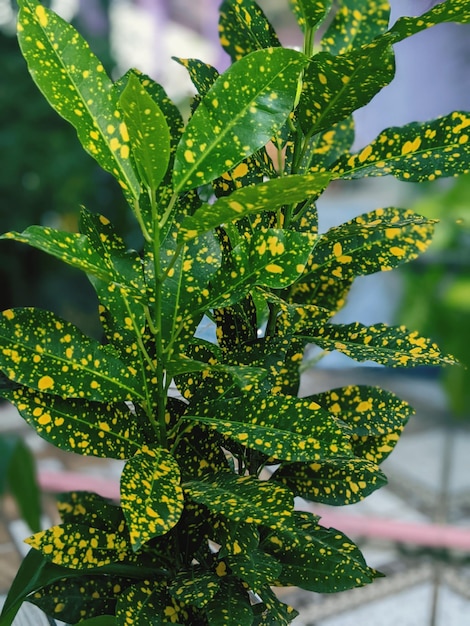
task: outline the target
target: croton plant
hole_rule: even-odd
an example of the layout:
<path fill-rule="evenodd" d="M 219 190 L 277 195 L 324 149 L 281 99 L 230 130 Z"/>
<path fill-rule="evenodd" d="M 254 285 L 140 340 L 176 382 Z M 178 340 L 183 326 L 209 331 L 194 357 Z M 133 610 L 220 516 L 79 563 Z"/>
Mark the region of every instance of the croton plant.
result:
<path fill-rule="evenodd" d="M 73 125 L 85 150 L 117 179 L 143 236 L 138 250 L 129 249 L 106 216 L 82 208 L 79 233 L 38 226 L 1 236 L 39 249 L 86 273 L 95 289 L 103 339 L 90 338 L 69 322 L 46 310 L 23 308 L 5 310 L 0 319 L 1 394 L 42 437 L 64 451 L 124 460 L 118 503 L 89 492 L 66 493 L 57 499 L 62 522 L 25 540 L 31 546 L 7 597 L 0 624 L 9 626 L 24 599 L 66 624 L 96 625 L 278 626 L 290 623 L 298 613 L 275 596 L 274 587 L 295 586 L 325 594 L 371 583 L 380 574 L 367 565 L 358 547 L 340 531 L 322 526 L 319 515 L 294 509 L 296 496 L 318 504 L 347 505 L 363 498 L 387 482 L 379 466 L 395 445 L 413 409 L 390 392 L 370 386 L 346 386 L 299 399 L 300 367 L 307 344 L 390 367 L 452 364 L 431 341 L 402 326 L 333 323 L 332 318 L 344 304 L 355 277 L 392 269 L 424 252 L 431 239 L 434 223 L 402 207 L 379 208 L 320 234 L 317 228 L 316 201 L 332 181 L 387 175 L 418 183 L 470 170 L 470 114 L 459 111 L 435 120 L 384 130 L 373 142 L 354 153 L 354 113 L 394 78 L 394 44 L 437 23 L 470 21 L 468 0 L 447 0 L 418 17 L 401 17 L 389 29 L 389 4 L 382 0 L 308 0 L 290 0 L 303 37 L 303 50 L 284 48 L 267 17 L 254 0 L 225 0 L 220 7 L 220 42 L 233 62 L 223 74 L 199 59 L 174 59 L 187 68 L 196 90 L 187 122 L 161 86 L 135 69 L 113 82 L 78 31 L 36 0 L 19 0 L 18 37 L 32 77 L 53 108 Z"/>

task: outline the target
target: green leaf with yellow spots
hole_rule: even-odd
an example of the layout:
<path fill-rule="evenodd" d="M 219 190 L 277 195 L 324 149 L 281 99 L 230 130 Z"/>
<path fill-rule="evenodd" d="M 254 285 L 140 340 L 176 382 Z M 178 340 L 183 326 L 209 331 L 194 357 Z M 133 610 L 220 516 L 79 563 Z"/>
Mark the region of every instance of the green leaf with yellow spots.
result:
<path fill-rule="evenodd" d="M 165 449 L 151 449 L 146 446 L 131 459 L 127 461 L 121 476 L 121 503 L 128 525 L 133 550 L 136 551 L 153 538 L 166 534 L 178 521 L 183 510 L 183 494 L 180 482 L 180 470 L 178 464 L 172 455 Z"/>
<path fill-rule="evenodd" d="M 308 397 L 312 401 L 316 402 L 326 411 L 348 425 L 354 435 L 361 436 L 381 436 L 403 429 L 414 410 L 409 404 L 390 392 L 377 387 L 352 385 L 346 387 L 338 388 Z"/>
<path fill-rule="evenodd" d="M 464 23 L 470 23 L 470 8 L 466 0 L 447 0 L 444 2 L 439 3 L 423 14 L 416 17 L 402 17 L 398 19 L 389 31 L 394 43 L 402 40 L 410 36 L 435 25 L 446 22 Z"/>
<path fill-rule="evenodd" d="M 36 391 L 27 387 L 21 387 L 12 391 L 4 391 L 1 395 L 16 406 L 20 414 L 31 427 L 44 439 L 59 448 L 87 456 L 94 456 L 106 458 L 126 459 L 132 457 L 146 442 L 142 426 L 142 416 L 138 419 L 125 403 L 117 404 L 106 404 L 77 398 L 66 399 Z"/>
<path fill-rule="evenodd" d="M 252 626 L 285 626 L 291 623 L 299 614 L 294 608 L 280 601 L 270 585 L 265 585 L 258 595 L 262 602 L 258 604 L 253 605 L 253 609 L 255 614 L 255 619 Z"/>
<path fill-rule="evenodd" d="M 197 59 L 187 59 L 176 57 L 171 57 L 181 65 L 186 68 L 193 83 L 199 95 L 204 96 L 210 89 L 220 74 L 214 67 Z"/>
<path fill-rule="evenodd" d="M 376 139 L 357 153 L 344 155 L 332 166 L 333 178 L 354 179 L 372 176 L 392 175 L 401 180 L 417 182 L 432 180 L 442 177 L 454 176 L 470 171 L 470 113 L 456 111 L 448 115 L 429 122 L 414 122 L 402 127 L 392 127 L 380 133 Z"/>
<path fill-rule="evenodd" d="M 200 478 L 209 473 L 223 472 L 228 470 L 228 463 L 222 448 L 223 439 L 214 431 L 209 431 L 195 423 L 191 423 L 187 428 L 187 422 L 184 422 L 184 435 L 179 437 L 174 450 L 174 456 L 180 467 L 183 479 Z"/>
<path fill-rule="evenodd" d="M 219 10 L 219 36 L 221 45 L 229 55 L 233 62 L 254 51 L 268 48 L 281 46 L 275 31 L 260 7 L 254 0 L 223 0 Z"/>
<path fill-rule="evenodd" d="M 307 280 L 313 284 L 320 282 L 329 276 L 342 280 L 371 274 L 376 272 L 391 270 L 406 262 L 416 259 L 431 243 L 435 222 L 408 210 L 389 207 L 363 214 L 350 221 L 330 229 L 318 239 L 306 270 L 302 278 L 302 282 Z"/>
<path fill-rule="evenodd" d="M 48 615 L 54 618 L 70 624 L 83 623 L 83 616 L 86 615 L 89 619 L 104 615 L 114 615 L 117 599 L 124 588 L 131 583 L 127 580 L 116 577 L 91 575 L 74 578 L 65 578 L 42 588 L 28 597 L 28 602 L 37 606 Z"/>
<path fill-rule="evenodd" d="M 290 527 L 293 511 L 293 501 L 291 492 L 285 488 L 266 481 L 261 481 L 253 476 L 237 476 L 229 472 L 221 472 L 215 475 L 208 475 L 202 480 L 194 480 L 186 481 L 183 485 L 185 494 L 189 499 L 204 505 L 212 512 L 221 515 L 235 522 L 253 523 L 266 526 L 270 528 Z"/>
<path fill-rule="evenodd" d="M 329 129 L 332 125 L 347 118 L 357 109 L 365 105 L 385 86 L 390 83 L 394 76 L 395 70 L 393 51 L 390 43 L 385 39 L 381 39 L 365 47 L 340 56 L 334 56 L 327 52 L 321 52 L 315 55 L 304 73 L 303 89 L 298 108 L 299 119 L 303 129 L 310 136 Z"/>
<path fill-rule="evenodd" d="M 284 298 L 290 303 L 305 304 L 316 303 L 314 305 L 330 311 L 331 317 L 344 306 L 353 281 L 352 277 L 340 280 L 338 277 L 333 276 L 327 272 L 323 273 L 319 272 L 311 276 L 307 267 L 304 273 L 289 289 L 285 290 Z"/>
<path fill-rule="evenodd" d="M 176 153 L 173 181 L 175 192 L 187 190 L 212 181 L 264 146 L 285 122 L 294 104 L 296 83 L 301 72 L 308 59 L 297 51 L 281 48 L 271 48 L 254 52 L 239 60 L 220 76 L 203 99 L 188 123 Z"/>
<path fill-rule="evenodd" d="M 351 453 L 349 442 L 342 429 L 317 403 L 282 395 L 264 397 L 245 393 L 238 397 L 232 397 L 199 404 L 194 407 L 189 407 L 183 418 L 193 420 L 217 431 L 225 437 L 261 452 L 274 459 L 305 461 L 309 461 L 337 454 L 347 455 Z"/>
<path fill-rule="evenodd" d="M 400 438 L 404 426 L 400 426 L 386 434 L 374 436 L 365 436 L 353 435 L 351 442 L 355 455 L 377 465 L 381 464 L 391 453 L 394 449 Z"/>
<path fill-rule="evenodd" d="M 169 595 L 166 584 L 150 580 L 143 580 L 125 589 L 118 599 L 116 609 L 116 618 L 118 626 L 154 626 L 178 626 L 189 623 L 188 608 L 179 603 Z"/>
<path fill-rule="evenodd" d="M 35 0 L 19 0 L 20 10 L 18 24 L 18 37 L 21 49 L 34 81 L 55 110 L 74 126 L 85 150 L 106 170 L 116 177 L 128 199 L 138 199 L 140 187 L 132 162 L 127 128 L 118 109 L 117 96 L 113 89 L 113 85 L 100 62 L 91 51 L 87 43 L 72 26 Z"/>
<path fill-rule="evenodd" d="M 332 0 L 290 0 L 290 4 L 297 19 L 297 22 L 304 33 L 307 29 L 314 29 L 319 26 L 328 14 L 331 8 Z"/>
<path fill-rule="evenodd" d="M 328 172 L 317 175 L 295 175 L 278 178 L 256 185 L 243 187 L 228 196 L 221 197 L 212 204 L 204 204 L 192 215 L 183 220 L 179 233 L 180 241 L 187 241 L 219 226 L 238 220 L 248 215 L 259 213 L 263 211 L 274 211 L 283 205 L 299 203 L 312 196 L 316 197 L 326 186 L 331 178 Z"/>
<path fill-rule="evenodd" d="M 55 564 L 75 570 L 82 570 L 100 568 L 111 563 L 118 563 L 127 559 L 132 555 L 131 547 L 127 538 L 122 534 L 114 532 L 107 532 L 103 530 L 85 525 L 73 523 L 54 526 L 30 537 L 24 541 L 33 548 L 42 552 L 44 556 Z"/>
<path fill-rule="evenodd" d="M 330 128 L 322 132 L 315 136 L 310 162 L 312 167 L 316 170 L 329 169 L 329 167 L 345 153 L 349 152 L 354 141 L 355 131 L 354 118 L 351 116 L 335 124 Z M 315 223 L 316 219 L 311 218 L 303 220 L 302 231 L 309 227 L 309 223 Z"/>
<path fill-rule="evenodd" d="M 286 529 L 271 532 L 263 541 L 262 548 L 280 561 L 282 565 L 282 571 L 278 583 L 283 586 L 298 586 L 304 589 L 321 593 L 337 592 L 371 583 L 380 574 L 367 566 L 363 556 L 357 547 L 351 540 L 338 530 L 322 528 L 317 522 L 318 517 L 307 512 L 295 512 L 296 527 L 294 531 Z"/>
<path fill-rule="evenodd" d="M 204 606 L 204 611 L 208 623 L 212 626 L 251 626 L 253 621 L 253 614 L 250 599 L 247 590 L 239 579 L 224 573 L 220 574 L 220 591 Z"/>
<path fill-rule="evenodd" d="M 405 326 L 391 326 L 381 323 L 370 326 L 366 326 L 360 323 L 350 323 L 352 324 L 339 325 L 329 324 L 308 333 L 311 341 L 327 351 L 337 350 L 357 361 L 363 361 L 370 360 L 391 367 L 413 367 L 421 365 L 439 366 L 446 365 L 454 365 L 458 363 L 452 356 L 442 354 L 437 345 L 430 340 L 419 335 L 418 331 L 409 331 Z"/>
<path fill-rule="evenodd" d="M 231 572 L 247 584 L 252 592 L 258 594 L 263 588 L 266 583 L 273 584 L 281 573 L 282 567 L 278 560 L 270 555 L 258 549 L 248 552 L 244 552 L 243 554 L 227 556 L 226 562 Z"/>
<path fill-rule="evenodd" d="M 121 507 L 115 504 L 111 501 L 93 492 L 81 491 L 62 493 L 57 496 L 57 510 L 63 523 L 78 523 L 87 525 L 104 530 L 113 531 L 124 532 L 126 526 L 124 516 Z"/>
<path fill-rule="evenodd" d="M 259 543 L 260 537 L 259 532 L 254 524 L 247 524 L 240 522 L 233 522 L 221 516 L 212 515 L 211 523 L 214 530 L 214 539 L 221 547 L 218 553 L 218 557 L 222 559 L 228 555 L 235 555 L 243 553 L 248 553 L 257 548 Z"/>
<path fill-rule="evenodd" d="M 128 82 L 119 99 L 119 105 L 123 113 L 123 117 L 128 130 L 129 139 L 137 170 L 145 186 L 150 190 L 155 191 L 165 177 L 170 160 L 170 131 L 164 115 L 155 101 L 145 88 L 139 78 L 131 74 L 129 77 Z"/>
<path fill-rule="evenodd" d="M 385 0 L 342 0 L 334 18 L 322 38 L 321 43 L 322 49 L 334 55 L 343 54 L 352 48 L 358 48 L 369 43 L 376 37 L 383 34 L 388 28 L 390 16 L 390 4 Z"/>
<path fill-rule="evenodd" d="M 202 608 L 216 595 L 220 588 L 220 578 L 214 573 L 205 569 L 200 565 L 194 565 L 191 570 L 181 571 L 174 577 L 169 588 L 170 595 L 183 605 L 193 605 L 198 608 Z"/>
<path fill-rule="evenodd" d="M 349 505 L 360 501 L 387 483 L 387 479 L 375 463 L 359 458 L 350 458 L 335 457 L 308 464 L 304 463 L 285 463 L 272 475 L 272 480 L 289 488 L 297 496 L 319 503 L 338 506 Z"/>
<path fill-rule="evenodd" d="M 125 400 L 134 401 L 144 400 L 141 382 L 132 367 L 126 365 L 104 346 L 83 334 L 78 328 L 48 311 L 29 308 L 4 310 L 0 317 L 0 368 L 10 380 L 45 393 L 67 398 L 81 398 L 100 402 L 113 403 Z"/>

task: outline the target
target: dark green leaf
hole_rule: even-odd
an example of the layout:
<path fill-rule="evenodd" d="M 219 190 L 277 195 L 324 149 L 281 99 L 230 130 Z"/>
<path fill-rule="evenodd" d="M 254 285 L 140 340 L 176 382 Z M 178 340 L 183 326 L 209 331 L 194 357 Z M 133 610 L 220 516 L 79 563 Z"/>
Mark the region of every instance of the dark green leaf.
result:
<path fill-rule="evenodd" d="M 59 448 L 81 454 L 108 458 L 127 459 L 134 455 L 146 441 L 141 424 L 142 419 L 123 402 L 119 404 L 107 404 L 78 399 L 65 399 L 36 391 L 27 387 L 22 387 L 13 391 L 3 392 L 3 396 L 15 405 L 23 418 L 44 439 Z"/>
<path fill-rule="evenodd" d="M 318 517 L 308 513 L 299 512 L 295 514 L 296 526 L 295 531 L 285 530 L 273 531 L 267 536 L 262 545 L 263 549 L 277 558 L 283 567 L 278 584 L 285 586 L 295 585 L 304 589 L 321 593 L 337 592 L 371 583 L 378 575 L 376 571 L 368 567 L 361 553 L 355 544 L 342 533 L 334 529 L 325 529 L 317 524 Z"/>
<path fill-rule="evenodd" d="M 58 496 L 57 508 L 62 521 L 65 523 L 77 523 L 90 526 L 104 530 L 113 531 L 124 533 L 126 526 L 124 516 L 121 507 L 104 498 L 96 493 L 80 491 L 81 492 L 69 492 Z"/>
<path fill-rule="evenodd" d="M 253 615 L 250 602 L 247 591 L 238 580 L 226 575 L 221 570 L 221 586 L 220 590 L 206 605 L 204 611 L 211 626 L 251 626 L 253 621 Z M 223 566 L 225 562 L 221 562 Z"/>
<path fill-rule="evenodd" d="M 297 79 L 307 60 L 301 53 L 283 48 L 273 48 L 254 52 L 239 61 L 217 79 L 213 86 L 202 100 L 188 124 L 177 151 L 175 161 L 174 184 L 175 191 L 181 191 L 202 185 L 213 180 L 239 163 L 265 145 L 282 125 L 291 111 L 294 102 Z"/>
<path fill-rule="evenodd" d="M 326 325 L 313 331 L 309 335 L 311 341 L 328 351 L 337 350 L 358 361 L 371 360 L 390 367 L 411 367 L 421 365 L 450 365 L 458 363 L 452 356 L 443 355 L 436 344 L 421 336 L 415 331 L 409 331 L 405 326 L 388 326 L 382 323 L 371 326 L 365 326 L 359 322 L 345 325 Z"/>
<path fill-rule="evenodd" d="M 224 0 L 220 6 L 219 33 L 221 44 L 233 61 L 239 60 L 244 56 L 256 50 L 281 46 L 279 40 L 272 26 L 267 19 L 264 13 L 257 3 L 252 0 Z"/>
<path fill-rule="evenodd" d="M 114 356 L 103 346 L 81 333 L 79 329 L 50 312 L 44 310 L 23 308 L 3 311 L 0 320 L 0 338 L 2 346 L 0 353 L 0 367 L 10 379 L 44 393 L 57 395 L 63 397 L 80 397 L 96 401 L 116 402 L 126 400 L 143 399 L 141 384 L 135 372 Z"/>
<path fill-rule="evenodd" d="M 258 594 L 262 589 L 266 583 L 271 584 L 278 579 L 282 568 L 280 564 L 276 559 L 260 550 L 256 549 L 249 552 L 237 555 L 231 555 L 226 558 L 226 562 L 231 572 L 246 583 L 253 592 Z"/>
<path fill-rule="evenodd" d="M 470 23 L 470 9 L 467 0 L 447 0 L 444 2 L 439 3 L 428 11 L 420 16 L 414 17 L 402 17 L 397 20 L 390 30 L 393 42 L 397 42 L 412 35 L 437 24 L 445 22 Z"/>
<path fill-rule="evenodd" d="M 102 615 L 100 616 L 80 621 L 80 626 L 117 626 L 117 622 L 114 615 Z"/>
<path fill-rule="evenodd" d="M 219 75 L 218 71 L 212 66 L 197 59 L 186 59 L 175 57 L 172 58 L 186 68 L 197 91 L 200 96 L 204 96 L 210 89 L 218 77 Z"/>
<path fill-rule="evenodd" d="M 392 175 L 401 180 L 417 182 L 432 180 L 442 177 L 458 175 L 470 171 L 470 144 L 469 140 L 470 114 L 456 111 L 448 115 L 429 122 L 414 122 L 403 127 L 393 127 L 384 131 L 370 144 L 357 153 L 342 156 L 332 168 L 333 174 L 339 178 L 352 179 L 374 176 Z"/>
<path fill-rule="evenodd" d="M 315 136 L 311 157 L 311 165 L 317 170 L 327 169 L 345 153 L 349 152 L 354 141 L 355 133 L 354 120 L 351 116 L 344 120 L 335 124 L 329 129 Z M 307 214 L 303 217 L 302 230 L 311 229 L 311 232 L 315 232 L 317 217 L 312 217 Z"/>
<path fill-rule="evenodd" d="M 138 172 L 143 182 L 150 190 L 155 191 L 162 181 L 166 173 L 170 159 L 170 132 L 164 115 L 152 97 L 146 90 L 141 81 L 134 75 L 130 75 L 127 85 L 119 99 L 119 104 L 124 116 L 128 131 L 130 144 Z"/>
<path fill-rule="evenodd" d="M 287 177 L 279 178 L 253 186 L 243 187 L 229 195 L 218 199 L 212 204 L 206 204 L 197 210 L 194 215 L 186 218 L 181 225 L 179 236 L 182 241 L 186 241 L 214 228 L 242 218 L 248 215 L 258 213 L 262 211 L 273 211 L 285 204 L 294 204 L 302 201 L 311 196 L 317 196 L 328 183 L 330 178 L 328 172 L 321 175 L 309 176 L 294 175 Z"/>
<path fill-rule="evenodd" d="M 260 524 L 273 528 L 284 527 L 289 527 L 292 514 L 292 497 L 290 491 L 282 487 L 266 481 L 262 481 L 252 476 L 244 476 L 240 477 L 224 471 L 214 476 L 208 476 L 203 480 L 193 480 L 185 482 L 183 486 L 185 492 L 189 498 L 206 506 L 210 511 L 222 515 L 235 522 L 240 522 Z"/>
<path fill-rule="evenodd" d="M 134 199 L 139 198 L 140 186 L 132 165 L 127 127 L 121 118 L 113 85 L 100 62 L 91 51 L 88 45 L 72 26 L 35 0 L 19 0 L 20 10 L 18 28 L 20 46 L 34 80 L 53 108 L 76 128 L 78 136 L 85 150 L 91 154 L 103 168 L 115 176 L 128 197 Z"/>
<path fill-rule="evenodd" d="M 252 626 L 285 626 L 293 621 L 299 614 L 293 607 L 281 602 L 270 586 L 265 585 L 258 595 L 263 602 L 259 605 L 253 605 L 254 613 L 258 613 L 257 609 L 262 610 L 261 614 L 257 614 Z"/>
<path fill-rule="evenodd" d="M 116 612 L 116 620 L 118 626 L 164 626 L 178 626 L 188 623 L 188 614 L 186 608 L 170 596 L 165 586 L 148 580 L 144 581 L 126 589 L 121 595 L 118 600 Z"/>
<path fill-rule="evenodd" d="M 151 539 L 167 533 L 179 521 L 183 508 L 183 494 L 180 484 L 180 472 L 178 464 L 174 458 L 166 449 L 150 449 L 146 447 L 126 463 L 121 476 L 121 503 L 128 525 L 132 546 L 135 552 Z"/>
<path fill-rule="evenodd" d="M 339 458 L 322 459 L 317 462 L 307 464 L 303 463 L 283 464 L 273 475 L 272 479 L 287 487 L 293 491 L 295 495 L 312 501 L 330 505 L 342 506 L 352 504 L 362 500 L 373 492 L 386 484 L 387 480 L 376 464 L 362 459 L 352 458 L 347 459 Z"/>
<path fill-rule="evenodd" d="M 220 579 L 215 573 L 205 570 L 201 567 L 196 566 L 188 571 L 180 571 L 173 579 L 169 589 L 170 595 L 178 601 L 185 605 L 193 605 L 201 609 L 216 595 L 220 588 Z"/>

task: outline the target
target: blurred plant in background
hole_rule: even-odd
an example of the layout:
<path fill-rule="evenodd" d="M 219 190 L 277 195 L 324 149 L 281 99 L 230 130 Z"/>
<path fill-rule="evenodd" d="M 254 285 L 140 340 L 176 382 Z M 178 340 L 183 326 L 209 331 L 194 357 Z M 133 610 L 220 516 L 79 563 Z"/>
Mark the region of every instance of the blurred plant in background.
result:
<path fill-rule="evenodd" d="M 425 216 L 439 220 L 433 244 L 430 250 L 419 260 L 402 269 L 405 287 L 399 317 L 401 323 L 415 327 L 437 340 L 444 349 L 454 354 L 462 362 L 462 367 L 450 368 L 442 372 L 443 381 L 452 413 L 458 417 L 470 417 L 470 175 L 459 178 L 451 187 L 431 185 L 429 191 L 416 202 L 412 209 Z"/>

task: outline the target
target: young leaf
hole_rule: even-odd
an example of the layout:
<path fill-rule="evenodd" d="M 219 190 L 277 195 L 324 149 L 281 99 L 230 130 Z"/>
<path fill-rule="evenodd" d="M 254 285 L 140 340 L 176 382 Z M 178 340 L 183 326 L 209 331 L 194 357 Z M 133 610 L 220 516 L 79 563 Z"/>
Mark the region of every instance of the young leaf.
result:
<path fill-rule="evenodd" d="M 436 344 L 421 336 L 415 331 L 410 331 L 404 326 L 390 326 L 381 323 L 371 326 L 365 326 L 359 322 L 343 325 L 326 325 L 309 332 L 310 340 L 328 351 L 337 350 L 358 361 L 370 360 L 391 367 L 412 367 L 420 365 L 454 365 L 458 362 L 451 356 L 443 355 Z"/>
<path fill-rule="evenodd" d="M 221 45 L 231 57 L 232 61 L 236 61 L 250 53 L 257 50 L 281 46 L 274 29 L 257 3 L 252 0 L 223 0 L 219 10 L 219 33 Z"/>
<path fill-rule="evenodd" d="M 440 177 L 453 176 L 470 171 L 470 145 L 469 138 L 470 117 L 468 113 L 457 111 L 429 122 L 415 122 L 402 127 L 392 127 L 384 131 L 371 143 L 355 154 L 342 156 L 331 169 L 334 177 L 349 179 L 363 178 L 369 176 L 381 176 L 390 174 L 401 180 L 416 182 L 434 180 Z"/>
<path fill-rule="evenodd" d="M 203 480 L 191 480 L 184 483 L 183 487 L 186 494 L 190 499 L 204 505 L 212 512 L 222 515 L 235 522 L 241 522 L 259 524 L 272 528 L 284 527 L 288 529 L 291 525 L 293 500 L 289 490 L 268 481 L 261 481 L 253 476 L 237 476 L 229 472 L 222 472 L 213 476 L 209 475 Z"/>
<path fill-rule="evenodd" d="M 386 478 L 377 465 L 366 460 L 356 458 L 350 459 L 335 457 L 308 464 L 302 463 L 283 464 L 272 476 L 273 480 L 291 489 L 295 495 L 312 501 L 330 505 L 341 506 L 352 504 L 360 501 L 387 483 Z"/>
<path fill-rule="evenodd" d="M 91 51 L 88 45 L 72 26 L 35 0 L 19 0 L 20 9 L 18 25 L 18 37 L 22 52 L 34 80 L 53 108 L 63 117 L 74 126 L 85 150 L 95 158 L 101 167 L 115 176 L 129 199 L 139 199 L 140 186 L 133 167 L 126 124 L 122 121 L 112 83 L 106 74 L 102 64 Z"/>
<path fill-rule="evenodd" d="M 362 586 L 371 582 L 379 575 L 376 571 L 368 567 L 361 553 L 355 544 L 342 533 L 334 529 L 326 529 L 318 525 L 316 516 L 298 511 L 295 515 L 296 527 L 294 531 L 284 529 L 271 532 L 262 543 L 262 548 L 281 562 L 282 570 L 278 584 L 285 586 L 292 585 L 320 593 L 331 593 Z"/>
<path fill-rule="evenodd" d="M 178 464 L 172 455 L 164 449 L 151 449 L 145 447 L 126 463 L 121 476 L 121 503 L 129 528 L 130 538 L 133 550 L 137 551 L 152 538 L 165 534 L 178 522 L 184 506 L 182 489 L 180 485 L 180 472 Z"/>
<path fill-rule="evenodd" d="M 332 0 L 290 0 L 290 4 L 296 16 L 298 24 L 304 32 L 308 29 L 313 29 L 319 26 L 321 22 L 325 19 L 332 5 Z"/>
<path fill-rule="evenodd" d="M 249 215 L 268 210 L 273 211 L 285 204 L 295 204 L 312 196 L 316 197 L 327 185 L 330 179 L 329 172 L 317 175 L 294 175 L 287 177 L 274 179 L 257 185 L 242 187 L 228 196 L 221 197 L 212 204 L 205 204 L 192 215 L 184 219 L 179 230 L 179 238 L 183 241 L 187 241 L 207 231 Z"/>
<path fill-rule="evenodd" d="M 132 368 L 127 366 L 96 341 L 83 334 L 79 329 L 48 311 L 37 309 L 24 308 L 4 310 L 0 317 L 0 339 L 2 347 L 0 354 L 0 368 L 12 380 L 41 392 L 69 398 L 85 398 L 93 401 L 116 402 L 126 400 L 144 400 L 141 383 Z"/>
<path fill-rule="evenodd" d="M 80 454 L 107 458 L 126 459 L 134 455 L 146 441 L 138 419 L 125 404 L 107 404 L 76 398 L 63 399 L 57 396 L 42 393 L 27 387 L 22 387 L 12 391 L 5 391 L 0 394 L 15 405 L 23 418 L 44 439 L 59 448 Z"/>
<path fill-rule="evenodd" d="M 119 99 L 119 105 L 123 113 L 125 122 L 128 130 L 130 144 L 138 172 L 145 186 L 150 190 L 155 191 L 159 186 L 165 176 L 170 159 L 170 132 L 164 115 L 158 105 L 147 91 L 137 76 L 131 74 L 127 84 Z"/>
<path fill-rule="evenodd" d="M 175 157 L 174 190 L 178 192 L 208 183 L 233 167 L 265 145 L 286 120 L 294 103 L 297 79 L 308 59 L 297 51 L 281 48 L 271 48 L 254 52 L 238 61 L 218 79 L 203 99 L 190 120 L 181 140 Z"/>
<path fill-rule="evenodd" d="M 383 0 L 342 0 L 341 4 L 321 41 L 322 49 L 334 55 L 343 54 L 352 48 L 358 48 L 371 42 L 375 37 L 383 34 L 388 29 L 390 14 L 390 7 L 388 2 Z"/>

